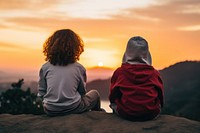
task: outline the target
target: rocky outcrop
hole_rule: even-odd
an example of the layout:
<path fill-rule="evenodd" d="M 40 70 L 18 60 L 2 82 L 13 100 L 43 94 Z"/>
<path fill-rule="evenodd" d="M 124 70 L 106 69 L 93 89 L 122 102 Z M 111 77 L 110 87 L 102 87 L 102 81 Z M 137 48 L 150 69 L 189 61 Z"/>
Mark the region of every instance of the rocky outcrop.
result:
<path fill-rule="evenodd" d="M 92 112 L 88 112 L 81 114 L 74 114 L 63 116 L 53 117 L 49 117 L 45 115 L 25 115 L 27 114 L 20 115 L 0 114 L 0 133 L 200 133 L 200 122 L 194 121 L 184 118 L 167 115 L 160 115 L 157 119 L 149 121 L 143 122 L 133 122 L 125 120 L 115 115 L 110 113 L 100 112 L 90 111 Z"/>

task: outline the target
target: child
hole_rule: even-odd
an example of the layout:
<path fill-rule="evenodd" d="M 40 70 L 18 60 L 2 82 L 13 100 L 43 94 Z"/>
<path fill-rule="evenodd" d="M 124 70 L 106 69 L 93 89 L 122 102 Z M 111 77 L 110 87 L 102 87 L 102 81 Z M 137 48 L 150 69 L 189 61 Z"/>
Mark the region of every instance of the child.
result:
<path fill-rule="evenodd" d="M 86 93 L 86 69 L 76 61 L 80 59 L 79 58 L 80 54 L 84 51 L 84 45 L 82 39 L 75 33 L 69 29 L 63 29 L 57 31 L 45 41 L 43 48 L 43 52 L 46 57 L 46 63 L 42 67 L 39 74 L 40 78 L 39 80 L 38 95 L 39 97 L 43 98 L 43 102 L 44 110 L 47 115 L 53 116 L 66 114 L 77 113 L 81 113 L 86 111 L 93 110 L 100 111 L 100 98 L 99 94 L 96 90 L 92 90 Z"/>
<path fill-rule="evenodd" d="M 160 76 L 158 71 L 154 69 L 151 65 L 151 57 L 150 53 L 148 49 L 148 42 L 141 37 L 137 36 L 131 38 L 128 42 L 125 53 L 123 57 L 122 64 L 114 73 L 111 79 L 110 94 L 109 93 L 110 105 L 111 109 L 113 109 L 113 112 L 126 119 L 134 121 L 143 121 L 152 119 L 156 117 L 160 113 L 160 109 L 163 105 L 163 84 Z"/>

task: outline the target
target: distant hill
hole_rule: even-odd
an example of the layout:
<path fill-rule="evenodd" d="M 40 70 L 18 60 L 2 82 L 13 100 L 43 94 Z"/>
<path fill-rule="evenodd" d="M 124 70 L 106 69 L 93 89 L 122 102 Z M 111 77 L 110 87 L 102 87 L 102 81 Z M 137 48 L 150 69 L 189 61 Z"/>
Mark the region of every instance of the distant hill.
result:
<path fill-rule="evenodd" d="M 37 81 L 38 79 L 39 72 L 35 71 L 21 71 L 23 72 L 19 71 L 13 72 L 8 72 L 0 71 L 0 84 L 3 83 L 9 83 L 19 81 L 17 80 L 22 78 L 26 80 L 24 81 Z"/>
<path fill-rule="evenodd" d="M 98 91 L 100 94 L 101 99 L 104 100 L 108 100 L 109 90 L 110 82 L 110 78 L 103 80 L 96 80 L 89 82 L 86 86 L 86 87 L 88 91 L 92 89 L 94 89 L 98 90 Z"/>
<path fill-rule="evenodd" d="M 180 62 L 170 66 L 160 71 L 161 76 L 163 80 L 165 91 L 165 103 L 164 107 L 162 111 L 163 114 L 168 114 L 177 116 L 181 116 L 195 120 L 196 120 L 200 121 L 200 68 L 200 62 L 196 61 L 183 61 L 185 62 Z M 94 88 L 97 89 L 100 93 L 101 97 L 103 100 L 107 100 L 109 91 L 110 79 L 105 79 L 107 80 L 96 80 L 88 83 L 87 86 L 88 89 Z"/>
<path fill-rule="evenodd" d="M 161 75 L 163 79 L 165 91 L 165 105 L 163 109 L 163 114 L 169 114 L 179 116 L 183 116 L 191 119 L 198 120 L 200 121 L 200 62 L 194 61 L 187 61 L 183 62 L 180 62 L 173 65 L 160 71 Z"/>
<path fill-rule="evenodd" d="M 90 81 L 97 80 L 98 79 L 103 80 L 107 79 L 111 77 L 114 71 L 115 70 L 110 68 L 104 67 L 95 67 L 87 69 L 86 73 L 87 71 L 87 82 L 92 82 Z"/>

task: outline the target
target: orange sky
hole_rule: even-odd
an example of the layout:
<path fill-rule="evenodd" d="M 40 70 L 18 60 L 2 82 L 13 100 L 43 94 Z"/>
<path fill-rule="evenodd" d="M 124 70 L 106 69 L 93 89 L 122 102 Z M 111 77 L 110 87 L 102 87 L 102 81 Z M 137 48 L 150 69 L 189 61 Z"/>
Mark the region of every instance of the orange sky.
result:
<path fill-rule="evenodd" d="M 200 4 L 200 0 L 166 0 L 161 2 L 160 0 L 142 0 L 138 1 L 130 0 L 104 0 L 100 1 L 94 0 L 86 0 L 82 1 L 74 0 L 40 0 L 0 0 L 0 7 L 0 71 L 8 71 L 10 72 L 26 70 L 37 71 L 44 62 L 44 57 L 42 51 L 43 42 L 56 30 L 64 28 L 68 28 L 71 29 L 80 35 L 85 43 L 85 51 L 81 56 L 80 61 L 86 68 L 95 67 L 99 62 L 103 62 L 104 66 L 114 68 L 120 66 L 122 58 L 128 39 L 133 36 L 139 35 L 145 38 L 149 43 L 150 50 L 153 60 L 153 66 L 158 69 L 161 69 L 180 61 L 189 60 L 200 60 Z"/>

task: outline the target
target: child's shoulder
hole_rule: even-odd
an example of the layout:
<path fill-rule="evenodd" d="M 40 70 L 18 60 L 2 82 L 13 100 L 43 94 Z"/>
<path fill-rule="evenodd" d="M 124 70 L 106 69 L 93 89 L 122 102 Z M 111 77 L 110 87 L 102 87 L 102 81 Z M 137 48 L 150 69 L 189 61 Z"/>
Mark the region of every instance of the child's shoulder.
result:
<path fill-rule="evenodd" d="M 116 75 L 121 74 L 119 73 L 123 73 L 123 71 L 122 67 L 118 67 L 118 68 L 114 70 L 113 74 Z"/>
<path fill-rule="evenodd" d="M 49 63 L 51 62 L 47 62 L 42 65 L 40 70 L 45 71 L 47 71 L 49 68 L 51 64 Z"/>
<path fill-rule="evenodd" d="M 84 68 L 85 68 L 83 65 L 77 62 L 72 63 L 77 67 Z"/>
<path fill-rule="evenodd" d="M 83 71 L 86 71 L 85 67 L 81 64 L 77 62 L 75 62 L 71 64 L 72 66 L 77 68 Z"/>
<path fill-rule="evenodd" d="M 84 69 L 84 66 L 78 62 L 75 62 L 72 64 L 78 67 L 83 67 Z"/>
<path fill-rule="evenodd" d="M 52 64 L 49 62 L 45 62 L 42 66 L 42 68 L 46 68 L 50 66 Z"/>
<path fill-rule="evenodd" d="M 75 69 L 73 68 L 78 69 L 79 69 L 83 71 L 86 71 L 85 67 L 81 64 L 77 62 L 75 62 L 70 64 L 69 64 L 65 66 L 61 66 L 64 67 L 71 68 Z M 50 63 L 51 62 L 47 62 L 43 64 L 41 68 L 41 69 L 46 70 L 50 69 L 51 68 L 55 69 L 61 67 L 59 66 L 55 66 Z"/>

